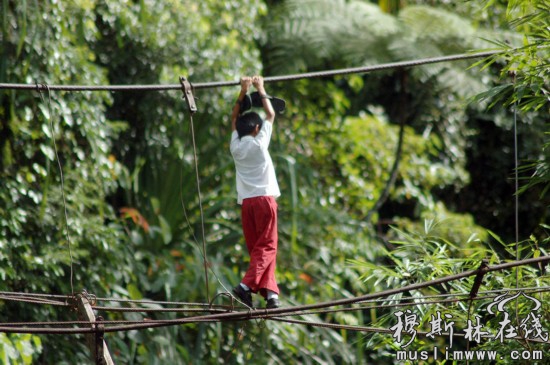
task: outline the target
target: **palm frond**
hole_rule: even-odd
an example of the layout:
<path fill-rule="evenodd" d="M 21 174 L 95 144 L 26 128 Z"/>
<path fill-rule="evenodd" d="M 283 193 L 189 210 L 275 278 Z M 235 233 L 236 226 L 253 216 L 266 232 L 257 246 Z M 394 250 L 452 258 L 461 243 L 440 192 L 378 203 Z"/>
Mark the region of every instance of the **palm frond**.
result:
<path fill-rule="evenodd" d="M 402 9 L 397 17 L 385 13 L 376 5 L 359 1 L 307 0 L 303 1 L 289 0 L 277 9 L 274 21 L 267 25 L 269 42 L 266 46 L 268 55 L 267 68 L 273 73 L 292 73 L 323 68 L 326 65 L 348 67 L 397 61 L 427 58 L 441 55 L 462 53 L 476 49 L 485 48 L 490 44 L 484 39 L 495 39 L 508 42 L 512 39 L 517 43 L 517 39 L 506 33 L 500 36 L 476 28 L 469 20 L 445 10 L 423 5 L 411 6 Z M 423 65 L 411 71 L 422 81 L 437 79 L 441 88 L 452 90 L 460 95 L 467 96 L 486 90 L 482 78 L 472 76 L 467 71 L 470 62 L 454 62 Z"/>
<path fill-rule="evenodd" d="M 321 0 L 313 1 L 300 1 L 292 0 L 286 2 L 275 11 L 277 15 L 274 21 L 266 25 L 269 41 L 267 45 L 269 56 L 268 65 L 273 73 L 302 71 L 306 68 L 314 69 L 323 65 L 328 61 L 340 60 L 347 63 L 352 61 L 356 64 L 363 64 L 371 60 L 389 59 L 389 55 L 386 49 L 387 39 L 393 37 L 400 32 L 399 24 L 395 18 L 382 12 L 377 6 L 357 1 L 350 2 Z"/>
<path fill-rule="evenodd" d="M 469 21 L 457 15 L 441 9 L 422 5 L 405 7 L 399 14 L 399 18 L 411 31 L 420 45 L 434 45 L 441 50 L 442 54 L 460 53 L 467 49 L 475 48 L 476 30 Z"/>
<path fill-rule="evenodd" d="M 374 5 L 360 2 L 354 2 L 349 5 L 348 10 L 351 27 L 346 34 L 341 34 L 338 44 L 338 49 L 341 56 L 349 64 L 354 65 L 387 62 L 392 61 L 392 56 L 388 46 L 392 39 L 402 38 L 404 31 L 402 26 L 395 17 L 385 13 L 378 7 Z"/>

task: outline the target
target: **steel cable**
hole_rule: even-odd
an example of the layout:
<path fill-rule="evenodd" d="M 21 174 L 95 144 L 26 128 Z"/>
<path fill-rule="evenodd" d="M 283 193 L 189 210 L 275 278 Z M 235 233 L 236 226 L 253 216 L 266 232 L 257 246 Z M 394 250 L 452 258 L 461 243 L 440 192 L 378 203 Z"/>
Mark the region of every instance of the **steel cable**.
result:
<path fill-rule="evenodd" d="M 477 274 L 479 270 L 473 270 L 420 283 L 412 284 L 402 287 L 364 295 L 352 298 L 348 298 L 313 304 L 296 306 L 288 308 L 250 310 L 241 312 L 218 313 L 204 316 L 197 316 L 179 319 L 169 320 L 165 320 L 161 323 L 145 323 L 117 326 L 105 328 L 105 332 L 116 332 L 161 327 L 198 322 L 223 321 L 238 321 L 263 318 L 268 318 L 265 316 L 276 316 L 282 314 L 317 309 L 322 309 L 340 305 L 352 304 L 367 300 L 379 298 L 408 291 L 432 286 L 472 276 Z M 544 256 L 540 257 L 527 259 L 491 266 L 485 268 L 486 272 L 498 271 L 508 269 L 519 266 L 550 261 L 550 256 Z M 46 329 L 24 328 L 0 327 L 0 332 L 35 333 L 44 333 L 40 330 L 48 331 Z M 93 329 L 68 329 L 70 333 L 88 333 L 96 331 Z"/>
<path fill-rule="evenodd" d="M 327 77 L 360 73 L 366 73 L 377 71 L 400 68 L 405 68 L 437 63 L 488 57 L 502 53 L 502 51 L 486 51 L 488 52 L 466 53 L 412 60 L 349 68 L 275 76 L 265 77 L 263 82 L 268 83 L 294 81 L 302 79 Z M 159 84 L 141 85 L 138 84 L 134 85 L 48 85 L 50 91 L 154 91 L 181 90 L 181 84 Z M 192 83 L 193 89 L 201 89 L 238 86 L 241 81 L 221 81 L 217 82 L 212 82 Z M 14 83 L 0 83 L 0 89 L 23 90 L 45 90 L 44 85 L 37 85 Z"/>

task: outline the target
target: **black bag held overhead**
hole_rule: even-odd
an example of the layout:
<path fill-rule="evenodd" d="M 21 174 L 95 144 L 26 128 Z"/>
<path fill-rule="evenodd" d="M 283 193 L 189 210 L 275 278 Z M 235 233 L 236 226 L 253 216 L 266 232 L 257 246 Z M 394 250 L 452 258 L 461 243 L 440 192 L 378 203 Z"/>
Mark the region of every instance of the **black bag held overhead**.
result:
<path fill-rule="evenodd" d="M 240 107 L 240 112 L 241 114 L 253 107 L 262 108 L 262 99 L 258 91 L 250 93 L 250 95 L 246 95 L 241 102 Z M 270 100 L 274 110 L 278 113 L 283 113 L 285 109 L 286 103 L 283 99 L 278 98 L 268 95 L 267 96 Z"/>

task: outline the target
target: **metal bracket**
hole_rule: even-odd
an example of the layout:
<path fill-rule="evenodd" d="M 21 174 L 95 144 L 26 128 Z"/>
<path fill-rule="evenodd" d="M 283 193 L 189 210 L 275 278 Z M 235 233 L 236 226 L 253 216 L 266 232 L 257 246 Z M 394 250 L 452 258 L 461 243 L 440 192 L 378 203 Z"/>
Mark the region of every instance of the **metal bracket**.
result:
<path fill-rule="evenodd" d="M 188 107 L 191 114 L 195 113 L 198 110 L 195 103 L 195 98 L 193 93 L 193 89 L 191 84 L 185 77 L 181 76 L 180 78 L 180 82 L 182 86 L 182 90 L 184 95 L 183 97 L 186 101 Z"/>
<path fill-rule="evenodd" d="M 483 277 L 488 271 L 488 261 L 487 259 L 483 259 L 480 265 L 471 290 L 469 296 L 470 301 L 476 297 L 480 287 L 482 283 Z"/>

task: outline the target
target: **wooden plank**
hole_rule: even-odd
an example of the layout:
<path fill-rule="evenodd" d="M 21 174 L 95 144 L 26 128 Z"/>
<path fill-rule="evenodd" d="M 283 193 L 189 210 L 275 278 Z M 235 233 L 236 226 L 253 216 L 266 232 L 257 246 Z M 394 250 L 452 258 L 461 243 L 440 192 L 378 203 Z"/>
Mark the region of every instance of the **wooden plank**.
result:
<path fill-rule="evenodd" d="M 85 334 L 87 344 L 90 350 L 92 357 L 96 362 L 96 364 L 107 365 L 115 365 L 112 359 L 106 343 L 103 339 L 103 334 L 101 333 L 99 337 L 97 333 Z M 88 298 L 87 293 L 77 295 L 77 307 L 79 320 L 88 321 L 91 328 L 96 328 L 97 321 L 94 313 Z M 96 346 L 97 343 L 96 338 L 100 338 L 101 344 Z"/>

